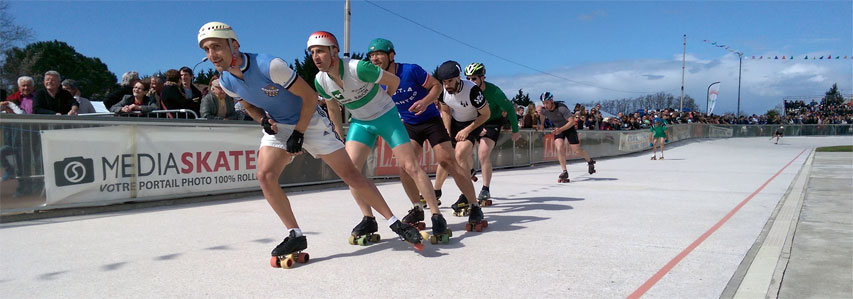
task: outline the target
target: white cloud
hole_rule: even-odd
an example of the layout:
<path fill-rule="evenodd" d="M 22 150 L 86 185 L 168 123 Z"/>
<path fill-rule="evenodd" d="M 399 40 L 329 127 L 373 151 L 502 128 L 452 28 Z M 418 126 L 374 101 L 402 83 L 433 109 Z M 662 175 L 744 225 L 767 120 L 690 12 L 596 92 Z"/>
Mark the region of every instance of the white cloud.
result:
<path fill-rule="evenodd" d="M 509 77 L 493 77 L 488 79 L 503 89 L 508 96 L 514 96 L 520 88 L 535 98 L 544 91 L 552 91 L 556 98 L 570 103 L 595 101 L 622 98 L 632 98 L 650 93 L 664 91 L 679 97 L 681 85 L 681 54 L 677 60 L 652 59 L 603 62 L 551 70 L 546 74 L 534 74 Z M 833 83 L 837 83 L 840 90 L 848 97 L 853 91 L 853 60 L 801 60 L 807 54 L 798 54 L 796 60 L 760 60 L 744 59 L 742 66 L 741 91 L 741 111 L 745 113 L 764 113 L 782 103 L 783 98 L 787 96 L 820 95 L 830 88 Z M 700 107 L 704 108 L 706 88 L 713 82 L 720 81 L 721 85 L 716 112 L 733 112 L 737 111 L 738 83 L 738 56 L 728 52 L 725 56 L 705 60 L 690 54 L 686 64 L 685 92 L 695 99 Z"/>

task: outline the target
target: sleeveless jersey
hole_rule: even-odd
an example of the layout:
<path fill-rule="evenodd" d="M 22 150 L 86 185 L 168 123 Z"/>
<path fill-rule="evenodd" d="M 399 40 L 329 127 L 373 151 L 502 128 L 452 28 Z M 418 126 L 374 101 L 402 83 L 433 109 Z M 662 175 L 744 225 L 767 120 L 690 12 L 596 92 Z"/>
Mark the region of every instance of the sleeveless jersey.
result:
<path fill-rule="evenodd" d="M 276 123 L 295 125 L 299 119 L 302 102 L 301 98 L 288 91 L 295 81 L 299 79 L 298 75 L 290 69 L 284 61 L 280 58 L 263 54 L 243 53 L 243 64 L 240 68 L 243 74 L 243 79 L 238 78 L 226 71 L 222 72 L 220 80 L 221 86 L 228 95 L 236 99 L 242 99 L 257 107 L 265 110 Z"/>
<path fill-rule="evenodd" d="M 487 103 L 479 87 L 471 81 L 465 80 L 461 80 L 462 89 L 460 92 L 453 94 L 448 93 L 446 89 L 443 90 L 438 99 L 441 102 L 449 106 L 451 111 L 452 118 L 458 122 L 467 122 L 474 121 L 477 117 L 480 109 L 487 105 Z"/>
<path fill-rule="evenodd" d="M 423 86 L 428 82 L 430 75 L 417 64 L 397 63 L 396 75 L 400 78 L 400 84 L 397 91 L 392 98 L 402 119 L 409 124 L 419 124 L 427 120 L 440 116 L 440 113 L 436 106 L 432 104 L 428 105 L 425 111 L 419 115 L 409 111 L 413 103 L 423 99 L 430 91 Z"/>
<path fill-rule="evenodd" d="M 382 89 L 378 83 L 382 76 L 382 70 L 378 67 L 369 62 L 347 58 L 339 59 L 339 69 L 344 87 L 340 87 L 326 72 L 319 72 L 315 78 L 315 86 L 319 95 L 324 98 L 337 100 L 347 108 L 355 119 L 366 121 L 376 119 L 395 107 L 394 103 L 390 96 Z"/>

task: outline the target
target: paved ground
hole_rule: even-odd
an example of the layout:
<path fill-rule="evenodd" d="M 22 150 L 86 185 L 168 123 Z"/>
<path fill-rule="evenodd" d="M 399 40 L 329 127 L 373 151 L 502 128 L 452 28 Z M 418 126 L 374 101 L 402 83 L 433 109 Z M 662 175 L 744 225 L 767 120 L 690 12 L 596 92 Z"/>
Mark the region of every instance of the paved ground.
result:
<path fill-rule="evenodd" d="M 284 237 L 284 228 L 260 196 L 237 200 L 0 224 L 0 293 L 4 298 L 107 297 L 516 297 L 622 298 L 631 295 L 653 298 L 719 298 L 806 161 L 816 146 L 853 144 L 853 137 L 789 137 L 777 146 L 764 137 L 690 141 L 668 147 L 665 161 L 650 161 L 647 153 L 601 160 L 594 175 L 584 174 L 586 164 L 574 163 L 569 166 L 572 184 L 555 184 L 559 165 L 497 171 L 491 186 L 496 205 L 484 209 L 490 225 L 484 233 L 464 233 L 464 219 L 452 216 L 448 207 L 459 194 L 452 181 L 445 184 L 443 211 L 455 233 L 449 245 L 429 245 L 420 253 L 392 237 L 393 233 L 379 222 L 384 241 L 365 247 L 347 245 L 348 233 L 361 217 L 347 189 L 338 188 L 290 194 L 299 222 L 307 235 L 312 261 L 289 270 L 269 268 L 269 251 Z M 399 183 L 385 183 L 378 186 L 400 218 L 409 207 Z M 820 218 L 820 211 L 810 212 L 807 204 L 802 215 Z M 792 293 L 789 298 L 811 296 L 804 293 Z M 791 268 L 799 251 L 792 250 Z"/>

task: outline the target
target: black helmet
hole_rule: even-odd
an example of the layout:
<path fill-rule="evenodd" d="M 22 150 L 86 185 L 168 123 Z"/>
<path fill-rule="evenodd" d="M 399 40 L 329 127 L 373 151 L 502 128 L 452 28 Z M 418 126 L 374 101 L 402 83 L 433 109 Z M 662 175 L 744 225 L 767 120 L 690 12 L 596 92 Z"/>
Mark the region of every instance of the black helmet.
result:
<path fill-rule="evenodd" d="M 450 60 L 445 62 L 438 66 L 434 72 L 434 76 L 437 80 L 441 81 L 457 77 L 459 77 L 461 72 L 461 67 L 458 62 Z"/>

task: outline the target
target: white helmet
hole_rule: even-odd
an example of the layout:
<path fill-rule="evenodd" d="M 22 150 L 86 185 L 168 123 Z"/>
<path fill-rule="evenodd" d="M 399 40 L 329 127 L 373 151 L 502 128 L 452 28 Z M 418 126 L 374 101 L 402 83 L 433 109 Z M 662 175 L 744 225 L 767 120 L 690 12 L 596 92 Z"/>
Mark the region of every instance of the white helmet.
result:
<path fill-rule="evenodd" d="M 319 31 L 312 33 L 309 37 L 307 41 L 307 48 L 314 46 L 326 46 L 339 48 L 338 43 L 336 38 L 333 34 L 326 31 Z"/>
<path fill-rule="evenodd" d="M 238 40 L 236 35 L 231 26 L 221 22 L 208 22 L 201 27 L 198 32 L 198 42 L 200 47 L 204 39 L 211 38 L 218 38 Z"/>

